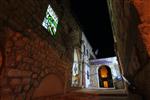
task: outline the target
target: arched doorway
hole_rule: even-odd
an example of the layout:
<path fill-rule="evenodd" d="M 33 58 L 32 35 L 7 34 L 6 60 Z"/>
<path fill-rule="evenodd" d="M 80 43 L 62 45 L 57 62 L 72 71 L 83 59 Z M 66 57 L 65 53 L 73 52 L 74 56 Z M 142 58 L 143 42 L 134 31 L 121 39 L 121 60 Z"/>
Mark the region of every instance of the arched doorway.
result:
<path fill-rule="evenodd" d="M 104 65 L 103 65 L 99 67 L 98 72 L 99 80 L 99 84 L 100 88 L 113 88 L 113 83 L 111 69 L 108 67 L 110 66 Z"/>

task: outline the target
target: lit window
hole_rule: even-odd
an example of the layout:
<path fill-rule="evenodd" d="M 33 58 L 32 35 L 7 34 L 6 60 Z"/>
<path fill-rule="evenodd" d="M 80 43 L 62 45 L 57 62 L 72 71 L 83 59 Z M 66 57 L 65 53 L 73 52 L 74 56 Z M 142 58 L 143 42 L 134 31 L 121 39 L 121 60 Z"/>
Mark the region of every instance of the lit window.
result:
<path fill-rule="evenodd" d="M 43 24 L 42 22 L 43 27 L 47 29 L 51 34 L 53 37 L 56 33 L 58 22 L 58 18 L 53 10 L 50 5 L 49 5 L 46 12 L 46 17 L 44 17 Z"/>

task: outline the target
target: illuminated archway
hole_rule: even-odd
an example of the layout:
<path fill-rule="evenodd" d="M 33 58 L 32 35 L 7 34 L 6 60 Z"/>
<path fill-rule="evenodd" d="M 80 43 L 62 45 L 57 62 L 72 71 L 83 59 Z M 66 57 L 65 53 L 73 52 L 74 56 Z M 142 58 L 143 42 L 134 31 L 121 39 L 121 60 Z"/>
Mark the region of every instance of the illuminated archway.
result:
<path fill-rule="evenodd" d="M 113 83 L 111 69 L 108 67 L 110 66 L 104 65 L 103 65 L 99 67 L 98 72 L 99 80 L 99 84 L 100 88 L 113 88 Z"/>

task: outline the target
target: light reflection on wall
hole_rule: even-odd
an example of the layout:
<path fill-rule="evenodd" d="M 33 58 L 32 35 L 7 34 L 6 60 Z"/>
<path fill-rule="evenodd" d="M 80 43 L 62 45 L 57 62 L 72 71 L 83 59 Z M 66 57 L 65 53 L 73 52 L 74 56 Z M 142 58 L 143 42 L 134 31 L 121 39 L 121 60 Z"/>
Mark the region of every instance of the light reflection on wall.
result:
<path fill-rule="evenodd" d="M 78 87 L 79 85 L 80 80 L 79 69 L 79 57 L 76 49 L 74 49 L 74 60 L 72 70 L 72 86 L 74 87 Z"/>
<path fill-rule="evenodd" d="M 90 68 L 86 63 L 85 68 L 85 73 L 84 71 L 85 75 L 85 87 L 88 88 L 90 84 Z"/>

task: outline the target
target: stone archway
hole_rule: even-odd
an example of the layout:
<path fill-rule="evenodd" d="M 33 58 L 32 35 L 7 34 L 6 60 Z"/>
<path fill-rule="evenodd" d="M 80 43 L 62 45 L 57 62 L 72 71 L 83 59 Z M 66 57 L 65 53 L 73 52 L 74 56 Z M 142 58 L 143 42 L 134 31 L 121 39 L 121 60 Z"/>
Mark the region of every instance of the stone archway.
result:
<path fill-rule="evenodd" d="M 99 67 L 98 72 L 99 80 L 99 84 L 100 88 L 110 88 L 114 87 L 113 84 L 112 75 L 110 67 L 106 65 L 103 65 Z"/>
<path fill-rule="evenodd" d="M 36 88 L 33 94 L 33 98 L 41 97 L 54 95 L 61 94 L 64 92 L 64 88 L 63 84 L 58 76 L 54 74 L 49 74 L 51 75 L 46 76 L 41 82 L 38 88 Z"/>

